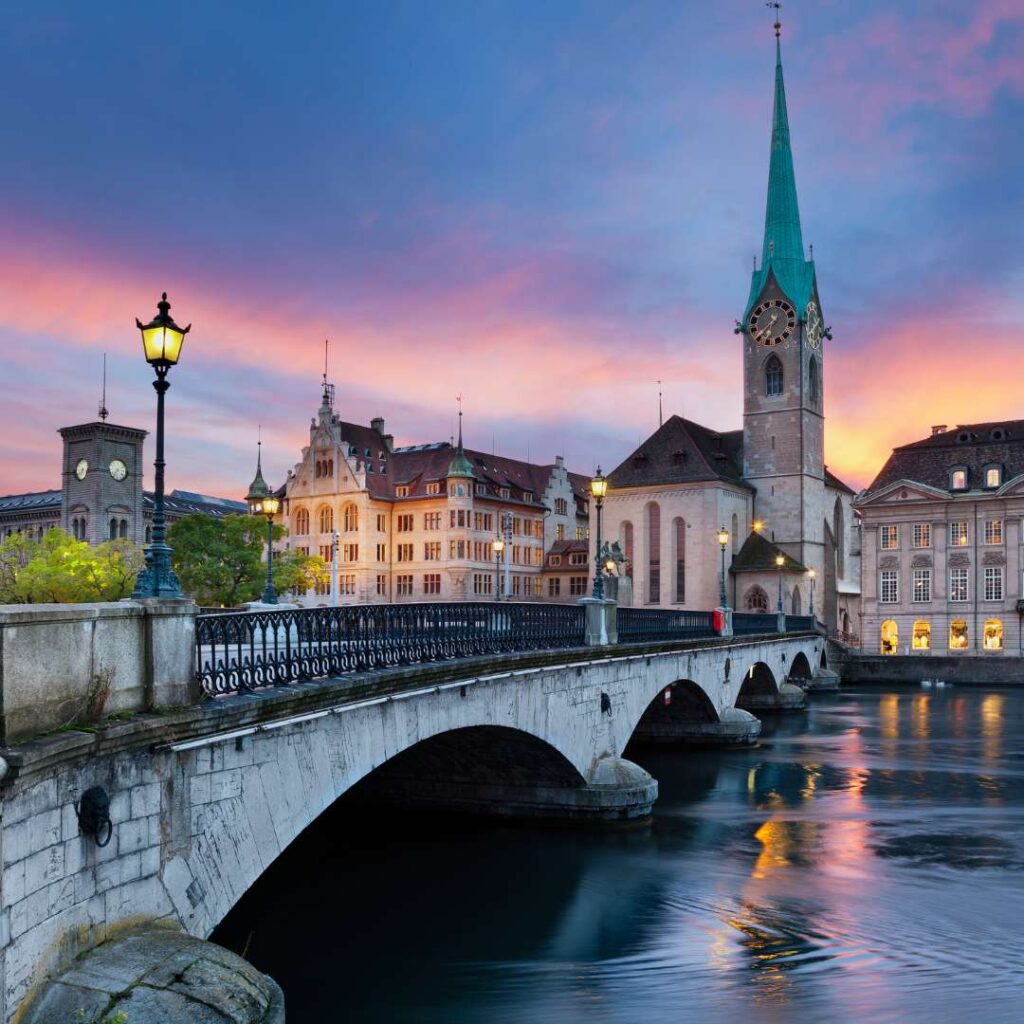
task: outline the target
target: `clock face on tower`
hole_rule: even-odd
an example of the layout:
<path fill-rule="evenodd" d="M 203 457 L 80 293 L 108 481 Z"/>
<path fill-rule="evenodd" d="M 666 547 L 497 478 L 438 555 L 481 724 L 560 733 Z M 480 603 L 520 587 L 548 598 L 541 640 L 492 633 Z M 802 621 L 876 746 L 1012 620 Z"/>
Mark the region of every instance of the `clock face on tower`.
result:
<path fill-rule="evenodd" d="M 786 340 L 792 335 L 796 325 L 795 311 L 784 299 L 765 300 L 752 311 L 749 321 L 749 332 L 755 341 L 767 346 L 777 345 Z"/>
<path fill-rule="evenodd" d="M 808 342 L 812 347 L 816 348 L 820 347 L 824 331 L 821 315 L 815 302 L 813 300 L 808 303 L 806 314 L 806 335 Z"/>
<path fill-rule="evenodd" d="M 127 468 L 124 462 L 119 459 L 113 459 L 109 465 L 109 471 L 112 478 L 117 481 L 123 480 L 127 474 Z"/>
<path fill-rule="evenodd" d="M 77 462 L 74 473 L 78 480 L 84 480 L 89 468 L 88 460 L 82 458 Z"/>

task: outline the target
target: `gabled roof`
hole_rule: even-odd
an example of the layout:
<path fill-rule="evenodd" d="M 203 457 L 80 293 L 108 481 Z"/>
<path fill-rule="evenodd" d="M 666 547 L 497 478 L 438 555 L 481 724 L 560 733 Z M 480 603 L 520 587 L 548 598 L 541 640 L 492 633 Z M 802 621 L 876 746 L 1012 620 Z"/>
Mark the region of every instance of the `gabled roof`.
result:
<path fill-rule="evenodd" d="M 852 495 L 856 493 L 855 491 L 841 480 L 825 466 L 824 471 L 824 479 L 826 487 L 843 491 Z"/>
<path fill-rule="evenodd" d="M 776 563 L 777 556 L 782 555 L 785 560 L 782 570 L 789 572 L 807 572 L 806 567 L 758 532 L 752 530 L 738 553 L 734 557 L 730 568 L 730 572 L 778 571 L 779 567 Z"/>
<path fill-rule="evenodd" d="M 609 488 L 616 489 L 663 484 L 722 480 L 753 490 L 742 478 L 742 430 L 718 432 L 674 414 L 608 476 Z"/>

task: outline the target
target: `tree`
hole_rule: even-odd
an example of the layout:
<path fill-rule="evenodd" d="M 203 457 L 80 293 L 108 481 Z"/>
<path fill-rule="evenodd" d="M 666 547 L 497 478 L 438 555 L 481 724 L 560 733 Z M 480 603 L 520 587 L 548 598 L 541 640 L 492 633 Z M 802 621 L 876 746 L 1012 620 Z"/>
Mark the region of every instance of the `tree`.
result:
<path fill-rule="evenodd" d="M 62 529 L 55 528 L 48 531 L 37 541 L 25 534 L 14 534 L 0 545 L 0 603 L 76 603 L 94 601 L 114 601 L 130 595 L 135 577 L 144 562 L 141 551 L 128 540 L 111 541 L 93 547 L 72 537 Z"/>
<path fill-rule="evenodd" d="M 243 515 L 232 515 L 220 519 L 194 514 L 179 520 L 170 528 L 168 542 L 173 550 L 172 560 L 184 592 L 191 595 L 202 605 L 232 606 L 258 599 L 265 585 L 266 571 L 264 556 L 267 528 L 264 518 Z M 304 591 L 325 574 L 324 559 L 292 550 L 274 553 L 274 582 L 279 592 Z M 287 535 L 284 526 L 274 525 L 273 540 L 278 541 Z"/>

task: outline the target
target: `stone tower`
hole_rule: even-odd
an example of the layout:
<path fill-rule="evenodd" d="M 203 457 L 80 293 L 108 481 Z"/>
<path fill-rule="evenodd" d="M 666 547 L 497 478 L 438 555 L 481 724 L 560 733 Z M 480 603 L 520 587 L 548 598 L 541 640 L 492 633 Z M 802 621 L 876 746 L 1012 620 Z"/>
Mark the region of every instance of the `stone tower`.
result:
<path fill-rule="evenodd" d="M 825 337 L 813 261 L 805 258 L 796 190 L 779 39 L 779 27 L 776 23 L 776 59 L 770 163 L 764 235 L 760 266 L 755 265 L 745 312 L 738 328 L 744 343 L 744 478 L 756 488 L 754 518 L 765 522 L 764 534 L 805 566 L 821 570 L 824 560 L 824 495 L 822 357 Z"/>
<path fill-rule="evenodd" d="M 111 539 L 112 534 L 123 536 L 141 546 L 146 542 L 143 508 L 143 445 L 147 431 L 103 422 L 94 422 L 59 429 L 63 442 L 61 527 L 93 545 Z"/>

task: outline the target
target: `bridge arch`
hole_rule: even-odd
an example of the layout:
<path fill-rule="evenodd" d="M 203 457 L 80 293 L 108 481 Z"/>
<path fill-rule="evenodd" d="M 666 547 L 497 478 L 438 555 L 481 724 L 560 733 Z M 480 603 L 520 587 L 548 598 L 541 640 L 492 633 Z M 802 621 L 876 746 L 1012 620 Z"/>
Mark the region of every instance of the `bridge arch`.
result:
<path fill-rule="evenodd" d="M 633 730 L 629 742 L 637 741 L 645 743 L 678 741 L 681 726 L 716 724 L 720 719 L 719 712 L 705 690 L 695 681 L 688 679 L 678 679 L 661 688 L 643 712 Z"/>
<path fill-rule="evenodd" d="M 799 651 L 794 657 L 788 673 L 790 680 L 809 680 L 812 676 L 812 670 L 810 662 L 807 656 L 803 651 Z"/>

